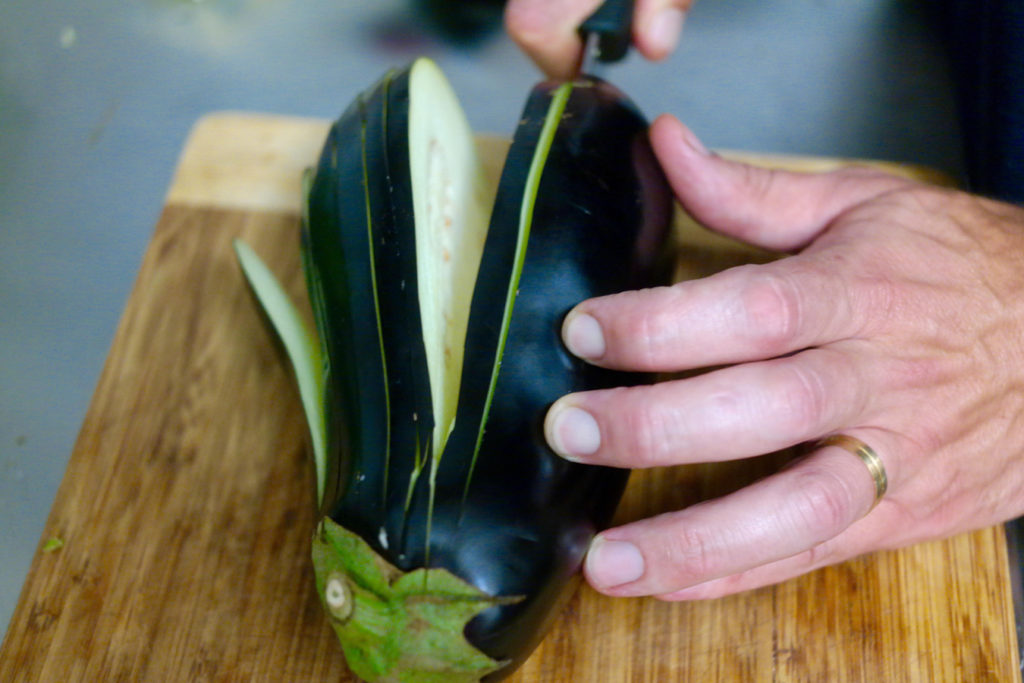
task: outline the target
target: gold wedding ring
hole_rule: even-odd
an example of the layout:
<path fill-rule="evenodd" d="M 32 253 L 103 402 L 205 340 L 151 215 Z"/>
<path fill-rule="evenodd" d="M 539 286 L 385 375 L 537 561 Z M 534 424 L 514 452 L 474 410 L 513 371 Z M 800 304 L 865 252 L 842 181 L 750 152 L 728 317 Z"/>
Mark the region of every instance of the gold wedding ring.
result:
<path fill-rule="evenodd" d="M 887 476 L 883 463 L 875 451 L 861 440 L 844 434 L 833 434 L 823 439 L 817 443 L 817 447 L 837 446 L 857 456 L 866 466 L 875 484 L 875 497 L 872 509 L 880 501 L 886 492 L 888 483 Z"/>

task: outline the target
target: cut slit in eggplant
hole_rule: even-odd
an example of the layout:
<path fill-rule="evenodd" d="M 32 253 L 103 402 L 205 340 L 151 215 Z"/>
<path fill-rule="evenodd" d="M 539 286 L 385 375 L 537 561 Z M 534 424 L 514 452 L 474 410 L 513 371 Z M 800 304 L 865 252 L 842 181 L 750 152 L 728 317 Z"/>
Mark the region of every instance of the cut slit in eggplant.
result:
<path fill-rule="evenodd" d="M 437 66 L 429 60 L 419 60 L 412 66 L 409 81 L 408 149 L 411 172 L 416 243 L 416 263 L 421 319 L 435 421 L 431 452 L 441 457 L 455 420 L 470 299 L 486 235 L 495 188 L 487 187 L 468 122 L 450 86 Z"/>
<path fill-rule="evenodd" d="M 366 680 L 491 680 L 509 675 L 537 645 L 576 575 L 591 536 L 609 523 L 629 472 L 566 462 L 548 449 L 540 427 L 550 402 L 568 392 L 651 381 L 649 376 L 611 372 L 574 359 L 561 344 L 558 331 L 566 311 L 585 298 L 660 283 L 665 273 L 658 265 L 668 232 L 672 196 L 649 147 L 646 121 L 620 92 L 600 80 L 539 84 L 529 96 L 496 190 L 484 181 L 466 119 L 439 68 L 421 59 L 365 91 L 332 127 L 309 189 L 303 225 L 303 260 L 324 363 L 295 363 L 295 368 L 323 367 L 322 421 L 326 456 L 318 472 L 321 520 L 312 544 L 317 588 L 353 671 Z"/>

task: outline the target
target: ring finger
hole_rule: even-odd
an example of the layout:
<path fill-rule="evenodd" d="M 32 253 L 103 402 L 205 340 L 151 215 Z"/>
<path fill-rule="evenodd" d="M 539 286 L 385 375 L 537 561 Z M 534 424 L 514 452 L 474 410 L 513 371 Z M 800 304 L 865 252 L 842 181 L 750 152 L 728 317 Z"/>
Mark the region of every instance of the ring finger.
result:
<path fill-rule="evenodd" d="M 871 511 L 876 499 L 875 481 L 862 461 L 844 449 L 831 446 L 817 449 L 806 458 L 769 477 L 725 497 L 603 532 L 593 543 L 584 566 L 588 580 L 596 589 L 614 596 L 658 595 L 669 597 L 683 589 L 799 555 L 807 570 L 816 564 L 813 549 L 839 535 Z M 864 429 L 851 432 L 869 440 L 885 461 L 891 451 L 892 436 L 882 430 Z M 831 548 L 843 560 L 841 548 Z M 793 567 L 793 574 L 802 573 L 798 567 Z"/>

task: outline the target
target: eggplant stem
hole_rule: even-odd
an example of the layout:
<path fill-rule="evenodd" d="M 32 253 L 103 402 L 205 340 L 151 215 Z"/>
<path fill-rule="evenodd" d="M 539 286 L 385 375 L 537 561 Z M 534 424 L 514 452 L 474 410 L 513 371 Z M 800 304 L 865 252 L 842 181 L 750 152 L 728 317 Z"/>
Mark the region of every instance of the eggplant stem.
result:
<path fill-rule="evenodd" d="M 467 640 L 466 625 L 480 613 L 490 608 L 520 602 L 523 596 L 492 596 L 442 568 L 424 569 L 403 572 L 379 555 L 359 536 L 324 518 L 314 538 L 312 556 L 318 594 L 330 617 L 330 623 L 342 644 L 349 667 L 361 680 L 382 682 L 386 681 L 476 683 L 489 674 L 508 666 L 508 661 L 492 659 Z"/>

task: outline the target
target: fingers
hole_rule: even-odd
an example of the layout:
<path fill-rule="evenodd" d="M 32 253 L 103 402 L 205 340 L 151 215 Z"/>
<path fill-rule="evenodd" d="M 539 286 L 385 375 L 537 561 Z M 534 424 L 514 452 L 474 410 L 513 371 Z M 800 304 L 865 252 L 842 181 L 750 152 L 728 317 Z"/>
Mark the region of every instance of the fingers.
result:
<path fill-rule="evenodd" d="M 578 26 L 601 5 L 601 0 L 512 0 L 506 5 L 505 22 L 509 34 L 546 74 L 553 78 L 567 79 L 573 77 L 579 61 L 582 45 L 577 32 Z M 634 42 L 638 50 L 648 59 L 659 60 L 669 55 L 677 46 L 685 15 L 694 0 L 638 0 L 634 12 Z"/>
<path fill-rule="evenodd" d="M 852 422 L 873 409 L 872 400 L 878 395 L 865 389 L 880 384 L 865 368 L 855 373 L 856 356 L 836 349 L 814 349 L 792 356 L 769 361 L 732 366 L 692 378 L 643 386 L 571 394 L 556 401 L 546 416 L 545 434 L 551 447 L 562 456 L 578 462 L 636 468 L 741 458 L 779 450 L 814 438 Z"/>
<path fill-rule="evenodd" d="M 680 202 L 701 223 L 712 229 L 769 249 L 788 251 L 804 247 L 840 215 L 856 206 L 887 192 L 910 185 L 910 181 L 877 171 L 853 167 L 829 173 L 799 173 L 765 169 L 721 158 L 708 152 L 689 129 L 672 116 L 662 115 L 651 126 L 651 140 L 655 151 Z"/>
<path fill-rule="evenodd" d="M 603 532 L 593 542 L 584 565 L 587 579 L 598 591 L 617 596 L 657 595 L 672 599 L 703 596 L 723 587 L 706 583 L 724 577 L 734 577 L 756 567 L 766 567 L 762 576 L 752 575 L 750 582 L 777 580 L 781 575 L 793 575 L 848 556 L 841 545 L 830 544 L 828 553 L 823 553 L 819 545 L 842 534 L 870 511 L 874 502 L 874 481 L 861 461 L 844 450 L 831 447 L 819 450 L 785 470 L 726 497 Z M 884 459 L 888 442 L 880 432 L 870 431 L 869 437 Z M 683 592 L 687 587 L 708 585 Z"/>
<path fill-rule="evenodd" d="M 872 512 L 870 519 L 855 523 L 834 538 L 790 556 L 726 576 L 691 585 L 680 590 L 654 596 L 662 600 L 673 601 L 713 599 L 783 582 L 823 567 L 845 561 L 879 548 L 877 540 L 890 523 L 884 507 L 877 512 Z"/>
<path fill-rule="evenodd" d="M 837 233 L 829 240 L 822 240 L 799 255 L 764 265 L 735 268 L 705 279 L 681 283 L 671 287 L 624 293 L 583 302 L 566 317 L 562 336 L 571 352 L 591 362 L 605 367 L 651 371 L 671 371 L 772 357 L 816 345 L 865 334 L 869 327 L 884 324 L 893 298 L 892 280 L 877 277 L 877 256 L 869 253 L 872 243 L 861 241 L 857 251 Z M 651 134 L 682 203 L 710 228 L 774 249 L 791 249 L 803 246 L 839 219 L 869 200 L 908 187 L 908 181 L 875 171 L 854 169 L 824 174 L 783 173 L 757 169 L 708 154 L 685 127 L 674 119 L 662 117 Z M 857 221 L 847 221 L 846 232 L 858 229 Z"/>
<path fill-rule="evenodd" d="M 884 322 L 883 313 L 890 304 L 891 292 L 888 282 L 865 275 L 858 278 L 835 267 L 838 259 L 849 259 L 849 254 L 826 252 L 805 254 L 766 264 L 734 268 L 703 279 L 684 282 L 672 286 L 623 293 L 588 300 L 575 307 L 564 320 L 562 336 L 570 352 L 592 363 L 610 368 L 665 372 L 773 357 L 823 343 L 854 337 Z"/>
<path fill-rule="evenodd" d="M 547 75 L 553 78 L 566 79 L 572 77 L 579 61 L 582 45 L 576 28 L 600 5 L 601 0 L 511 0 L 505 7 L 505 24 L 510 35 L 516 42 Z"/>
<path fill-rule="evenodd" d="M 634 28 L 634 43 L 643 56 L 648 59 L 657 61 L 666 58 L 676 47 L 679 41 L 687 11 L 693 3 L 692 0 L 637 0 L 635 11 Z"/>

